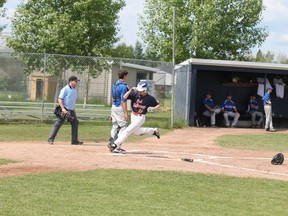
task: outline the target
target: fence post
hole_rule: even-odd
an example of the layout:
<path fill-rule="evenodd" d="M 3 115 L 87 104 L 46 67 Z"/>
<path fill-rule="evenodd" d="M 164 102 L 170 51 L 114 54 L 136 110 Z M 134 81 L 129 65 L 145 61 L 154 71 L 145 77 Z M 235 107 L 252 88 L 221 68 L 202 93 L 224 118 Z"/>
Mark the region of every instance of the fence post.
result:
<path fill-rule="evenodd" d="M 43 82 L 42 97 L 42 105 L 41 109 L 42 107 L 41 114 L 41 122 L 43 122 L 44 118 L 44 111 L 45 113 L 44 109 L 45 103 L 44 105 L 45 99 L 45 86 L 46 70 L 47 58 L 46 60 L 47 56 L 45 52 L 44 54 L 44 61 L 43 76 Z"/>
<path fill-rule="evenodd" d="M 171 125 L 173 128 L 174 124 L 174 107 L 175 87 L 174 83 L 175 71 L 175 37 L 176 31 L 175 27 L 176 17 L 176 9 L 174 5 L 173 10 L 173 38 L 172 55 L 172 68 L 173 66 L 172 73 L 172 89 L 171 106 Z"/>

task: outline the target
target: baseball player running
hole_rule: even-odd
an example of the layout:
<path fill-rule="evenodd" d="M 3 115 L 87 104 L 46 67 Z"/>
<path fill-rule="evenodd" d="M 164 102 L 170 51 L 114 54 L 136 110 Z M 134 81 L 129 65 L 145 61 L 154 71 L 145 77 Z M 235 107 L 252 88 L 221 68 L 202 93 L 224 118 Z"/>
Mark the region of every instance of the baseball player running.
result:
<path fill-rule="evenodd" d="M 160 134 L 157 128 L 141 128 L 141 125 L 145 123 L 146 115 L 147 111 L 152 112 L 155 110 L 160 108 L 159 102 L 152 96 L 147 93 L 148 89 L 148 82 L 145 80 L 141 80 L 138 84 L 136 88 L 134 87 L 127 92 L 123 97 L 123 98 L 127 99 L 131 99 L 132 108 L 131 119 L 131 123 L 118 137 L 113 144 L 108 143 L 108 147 L 111 152 L 116 153 L 125 154 L 125 150 L 121 148 L 122 143 L 127 139 L 129 135 L 133 133 L 136 135 L 143 135 L 147 134 L 154 135 L 160 140 Z"/>
<path fill-rule="evenodd" d="M 113 84 L 112 89 L 112 106 L 111 110 L 112 126 L 109 142 L 109 143 L 113 144 L 114 140 L 122 133 L 127 126 L 128 118 L 127 104 L 127 100 L 122 97 L 127 93 L 129 89 L 126 83 L 128 79 L 128 71 L 126 70 L 119 70 L 118 73 L 119 80 L 118 80 Z"/>

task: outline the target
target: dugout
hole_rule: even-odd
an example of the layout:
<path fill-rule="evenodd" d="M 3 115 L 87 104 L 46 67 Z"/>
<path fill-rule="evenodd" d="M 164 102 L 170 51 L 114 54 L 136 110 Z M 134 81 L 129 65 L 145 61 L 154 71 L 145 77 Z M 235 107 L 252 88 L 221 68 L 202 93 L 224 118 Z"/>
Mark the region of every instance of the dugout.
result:
<path fill-rule="evenodd" d="M 190 59 L 177 68 L 175 68 L 176 82 L 175 95 L 183 94 L 183 87 L 179 89 L 179 85 L 183 86 L 183 82 L 179 84 L 179 79 L 184 75 L 180 71 L 183 65 L 186 65 L 187 74 L 185 75 L 187 80 L 186 102 L 187 114 L 186 119 L 189 126 L 195 126 L 195 113 L 201 113 L 202 98 L 203 99 L 207 91 L 211 91 L 215 104 L 221 105 L 226 98 L 226 92 L 232 92 L 232 99 L 236 104 L 236 105 L 241 115 L 244 116 L 247 112 L 248 101 L 251 94 L 257 95 L 257 100 L 262 110 L 263 110 L 262 97 L 257 94 L 258 86 L 258 78 L 268 79 L 271 85 L 274 89 L 271 96 L 273 107 L 272 105 L 273 115 L 273 122 L 276 128 L 278 127 L 287 128 L 288 126 L 288 64 L 280 64 L 248 62 L 216 60 L 196 59 Z M 284 85 L 284 98 L 278 97 L 277 98 L 275 86 L 273 83 L 274 78 L 283 80 L 287 85 Z M 184 101 L 176 97 L 175 105 Z M 175 106 L 175 111 L 177 114 L 177 106 Z"/>

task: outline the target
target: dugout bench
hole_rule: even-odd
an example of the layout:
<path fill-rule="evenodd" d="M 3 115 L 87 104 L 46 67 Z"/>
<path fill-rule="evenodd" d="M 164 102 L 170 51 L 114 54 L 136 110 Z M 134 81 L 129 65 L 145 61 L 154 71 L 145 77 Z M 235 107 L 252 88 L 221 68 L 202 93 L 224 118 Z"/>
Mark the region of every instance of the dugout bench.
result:
<path fill-rule="evenodd" d="M 237 123 L 237 127 L 242 128 L 251 128 L 252 126 L 252 124 L 251 115 L 244 111 L 239 111 L 240 115 L 240 116 Z M 211 121 L 210 117 L 205 116 L 201 114 L 196 113 L 195 116 L 195 126 L 198 127 L 210 127 L 211 125 Z M 220 127 L 226 127 L 225 122 L 222 111 L 221 113 L 217 114 L 216 117 L 216 125 Z M 263 115 L 264 119 L 261 126 L 263 128 L 264 128 L 265 116 L 264 112 Z M 229 117 L 227 118 L 231 121 L 229 122 L 233 121 L 233 117 Z M 256 117 L 256 123 L 258 119 L 259 121 L 259 117 Z"/>

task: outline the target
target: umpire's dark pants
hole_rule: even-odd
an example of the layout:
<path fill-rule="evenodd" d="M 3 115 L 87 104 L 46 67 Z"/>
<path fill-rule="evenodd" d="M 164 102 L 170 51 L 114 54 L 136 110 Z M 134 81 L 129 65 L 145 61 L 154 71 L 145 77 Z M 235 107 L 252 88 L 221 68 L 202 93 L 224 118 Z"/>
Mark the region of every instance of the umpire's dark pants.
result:
<path fill-rule="evenodd" d="M 72 117 L 74 117 L 74 119 L 71 123 L 70 121 L 71 127 L 71 135 L 72 139 L 71 140 L 71 144 L 79 142 L 78 141 L 78 126 L 79 122 L 74 111 L 69 110 L 71 114 Z M 54 140 L 59 130 L 65 121 L 65 119 L 59 118 L 57 116 L 57 119 L 52 128 L 49 136 L 48 141 L 50 141 L 54 142 Z"/>

